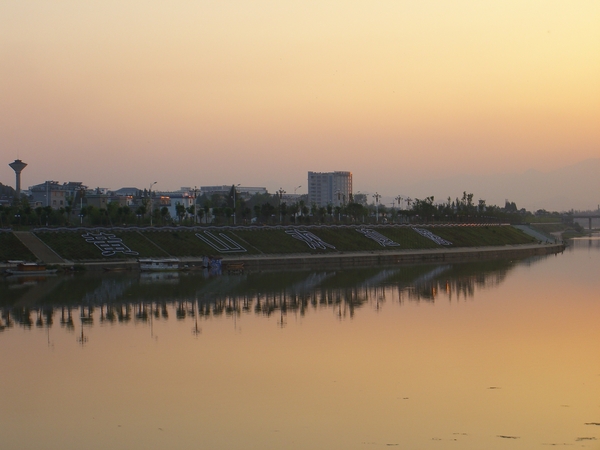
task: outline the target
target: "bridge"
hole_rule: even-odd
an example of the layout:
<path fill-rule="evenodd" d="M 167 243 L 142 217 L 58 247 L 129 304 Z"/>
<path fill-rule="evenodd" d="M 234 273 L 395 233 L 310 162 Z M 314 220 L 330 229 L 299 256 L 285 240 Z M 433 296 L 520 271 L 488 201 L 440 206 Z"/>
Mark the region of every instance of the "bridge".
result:
<path fill-rule="evenodd" d="M 589 230 L 592 230 L 592 219 L 600 219 L 600 214 L 573 214 L 568 216 L 574 219 L 588 219 L 589 226 Z"/>

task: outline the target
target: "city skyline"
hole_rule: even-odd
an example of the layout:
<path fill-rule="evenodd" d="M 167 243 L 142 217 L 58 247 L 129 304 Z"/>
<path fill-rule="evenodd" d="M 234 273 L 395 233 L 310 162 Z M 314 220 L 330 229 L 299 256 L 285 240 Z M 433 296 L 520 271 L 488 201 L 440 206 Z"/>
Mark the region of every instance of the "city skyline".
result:
<path fill-rule="evenodd" d="M 394 195 L 383 191 L 370 191 L 348 188 L 345 197 L 350 198 L 350 194 L 365 194 L 367 202 L 374 203 L 377 194 L 380 204 L 393 207 L 398 206 L 399 196 L 405 204 L 407 199 L 422 199 L 434 195 L 436 204 L 445 203 L 462 195 L 464 191 L 474 194 L 474 198 L 485 200 L 487 204 L 501 206 L 509 200 L 528 210 L 545 209 L 549 211 L 589 210 L 600 209 L 600 158 L 593 158 L 545 173 L 529 169 L 525 172 L 492 176 L 483 175 L 453 176 L 437 179 L 424 180 L 407 187 L 398 188 Z M 274 195 L 281 190 L 289 197 L 293 194 L 310 196 L 307 187 L 311 184 L 310 177 L 314 172 L 309 171 L 306 184 L 290 187 L 284 184 L 279 184 L 279 189 L 265 186 L 258 182 L 252 187 L 239 184 L 204 185 L 201 180 L 197 183 L 183 183 L 176 187 L 163 188 L 156 183 L 151 183 L 152 189 L 157 192 L 165 193 L 185 191 L 209 194 L 216 189 L 228 191 L 233 185 L 238 186 L 239 192 L 266 193 Z M 39 183 L 25 183 L 26 191 L 47 183 L 61 185 L 74 184 L 84 184 L 88 190 L 95 190 L 116 192 L 134 188 L 141 191 L 149 189 L 150 185 L 144 186 L 122 183 L 117 187 L 104 184 L 93 186 L 83 180 L 52 180 L 51 178 Z M 531 191 L 527 188 L 531 183 L 539 189 Z M 12 183 L 0 183 L 14 188 L 14 173 Z M 352 172 L 330 172 L 332 173 L 349 174 L 352 180 Z M 332 196 L 331 202 L 336 203 Z M 17 160 L 27 166 L 25 162 Z M 325 175 L 328 173 L 315 173 Z"/>
<path fill-rule="evenodd" d="M 273 193 L 279 188 L 307 193 L 307 171 L 352 170 L 355 191 L 395 195 L 425 196 L 435 192 L 409 191 L 410 187 L 448 178 L 494 178 L 536 171 L 546 173 L 598 157 L 600 110 L 600 3 L 588 1 L 573 3 L 538 1 L 477 2 L 473 1 L 368 2 L 231 2 L 215 3 L 107 2 L 86 4 L 68 1 L 59 4 L 7 2 L 0 5 L 0 58 L 2 69 L 0 124 L 0 145 L 6 161 L 21 159 L 29 164 L 23 175 L 23 187 L 53 180 L 76 181 L 99 187 L 148 186 L 156 180 L 163 191 L 200 183 L 205 185 L 234 184 L 266 186 Z M 494 198 L 474 184 L 461 188 L 501 204 L 505 193 L 494 191 Z M 0 169 L 0 182 L 13 186 L 14 172 L 4 163 Z M 540 187 L 532 183 L 525 188 L 533 192 Z M 599 202 L 589 199 L 589 208 Z"/>

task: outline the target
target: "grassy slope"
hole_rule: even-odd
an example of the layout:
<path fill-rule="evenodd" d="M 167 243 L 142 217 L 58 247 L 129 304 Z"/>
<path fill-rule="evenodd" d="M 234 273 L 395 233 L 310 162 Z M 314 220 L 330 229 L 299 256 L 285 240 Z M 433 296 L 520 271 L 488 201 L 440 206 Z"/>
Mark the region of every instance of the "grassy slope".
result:
<path fill-rule="evenodd" d="M 21 241 L 11 232 L 0 232 L 0 261 L 14 260 L 35 261 L 35 257 Z"/>
<path fill-rule="evenodd" d="M 114 259 L 145 257 L 199 257 L 203 255 L 225 255 L 201 240 L 195 234 L 208 231 L 216 238 L 228 237 L 245 248 L 246 252 L 236 252 L 228 254 L 235 255 L 309 253 L 314 254 L 325 253 L 361 251 L 396 251 L 406 249 L 419 249 L 442 248 L 438 244 L 422 236 L 409 227 L 375 227 L 377 232 L 399 244 L 399 246 L 385 247 L 359 233 L 353 228 L 335 228 L 317 227 L 304 229 L 336 248 L 312 249 L 304 242 L 289 236 L 283 229 L 269 228 L 252 230 L 236 229 L 181 230 L 123 231 L 105 232 L 120 238 L 128 248 L 138 253 L 138 255 L 130 255 L 119 253 L 107 258 Z M 453 247 L 465 247 L 530 243 L 535 241 L 521 231 L 509 226 L 469 227 L 436 227 L 428 228 L 431 232 L 451 242 Z M 94 244 L 86 242 L 81 231 L 62 231 L 58 232 L 37 232 L 38 236 L 64 258 L 77 261 L 103 258 L 100 250 Z"/>
<path fill-rule="evenodd" d="M 491 226 L 487 227 L 442 227 L 429 229 L 435 234 L 453 243 L 454 246 L 461 247 L 488 246 L 492 246 L 512 244 L 519 244 L 536 243 L 535 239 L 529 236 L 520 230 L 509 226 Z"/>
<path fill-rule="evenodd" d="M 143 234 L 135 231 L 119 231 L 113 232 L 107 231 L 106 234 L 113 235 L 117 238 L 122 239 L 123 243 L 130 249 L 138 253 L 138 255 L 128 255 L 120 253 L 107 257 L 102 257 L 102 251 L 95 245 L 86 241 L 82 235 L 85 234 L 80 231 L 75 232 L 63 231 L 57 232 L 40 232 L 36 234 L 39 238 L 58 253 L 62 257 L 71 260 L 88 260 L 109 258 L 112 259 L 119 259 L 135 257 L 165 257 L 169 254 L 160 249 Z"/>

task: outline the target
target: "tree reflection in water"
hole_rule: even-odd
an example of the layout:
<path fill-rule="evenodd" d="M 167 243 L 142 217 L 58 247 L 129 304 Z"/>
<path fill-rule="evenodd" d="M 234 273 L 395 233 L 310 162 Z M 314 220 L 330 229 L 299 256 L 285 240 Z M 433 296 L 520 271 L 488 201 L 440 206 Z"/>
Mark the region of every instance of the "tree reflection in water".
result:
<path fill-rule="evenodd" d="M 196 338 L 202 332 L 198 320 L 223 317 L 235 318 L 247 313 L 271 318 L 276 313 L 278 326 L 285 327 L 289 313 L 303 315 L 325 308 L 331 309 L 339 320 L 352 319 L 359 310 L 367 305 L 379 311 L 389 303 L 401 305 L 405 302 L 435 302 L 444 298 L 451 302 L 473 298 L 477 289 L 493 288 L 503 282 L 508 272 L 518 264 L 533 264 L 545 256 L 519 261 L 499 261 L 456 264 L 403 266 L 336 271 L 263 273 L 219 277 L 212 280 L 182 274 L 174 285 L 171 279 L 165 287 L 159 276 L 154 284 L 131 277 L 67 279 L 53 291 L 36 298 L 36 327 L 53 327 L 53 315 L 60 311 L 60 327 L 72 333 L 75 328 L 72 311 L 79 309 L 82 330 L 78 340 L 83 345 L 87 340 L 82 328 L 106 323 L 115 324 L 139 323 L 152 325 L 154 320 L 168 320 L 172 311 L 178 321 L 193 319 L 192 333 Z M 16 326 L 26 329 L 33 328 L 32 306 L 21 306 L 22 298 L 32 301 L 21 288 L 22 297 L 13 295 L 12 302 L 0 304 L 0 332 Z"/>

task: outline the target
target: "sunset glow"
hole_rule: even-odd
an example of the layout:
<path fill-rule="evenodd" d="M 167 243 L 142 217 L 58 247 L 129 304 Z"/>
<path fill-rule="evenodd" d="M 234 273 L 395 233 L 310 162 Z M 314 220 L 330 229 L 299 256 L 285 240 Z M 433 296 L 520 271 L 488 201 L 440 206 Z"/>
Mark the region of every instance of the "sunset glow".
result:
<path fill-rule="evenodd" d="M 272 191 L 289 181 L 290 188 L 304 183 L 307 171 L 352 170 L 356 190 L 396 193 L 400 187 L 416 180 L 466 173 L 523 172 L 531 168 L 546 171 L 598 156 L 600 141 L 600 3 L 593 1 L 567 2 L 549 1 L 438 1 L 210 2 L 10 2 L 0 4 L 0 132 L 5 162 L 20 157 L 29 164 L 22 181 L 27 186 L 49 179 L 84 181 L 87 185 L 117 188 L 127 185 L 143 186 L 156 179 L 162 189 L 184 186 L 236 183 L 265 186 Z M 12 185 L 13 172 L 3 163 L 0 182 Z"/>

